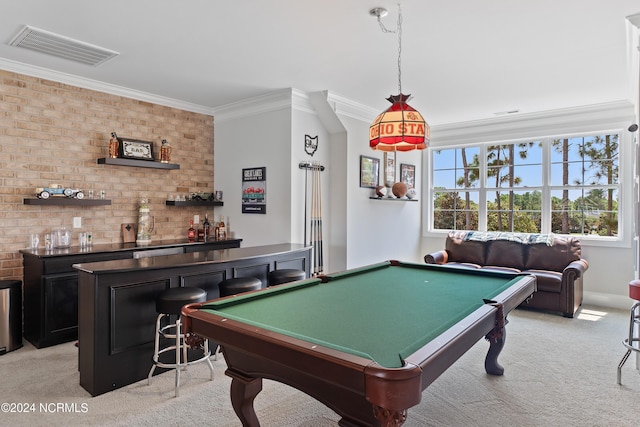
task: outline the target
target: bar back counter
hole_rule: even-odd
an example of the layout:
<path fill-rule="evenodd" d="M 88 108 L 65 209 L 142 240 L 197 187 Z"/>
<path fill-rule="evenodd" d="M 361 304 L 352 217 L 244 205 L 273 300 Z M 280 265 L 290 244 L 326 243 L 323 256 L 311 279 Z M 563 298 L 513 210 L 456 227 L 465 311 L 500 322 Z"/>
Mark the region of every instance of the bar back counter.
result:
<path fill-rule="evenodd" d="M 276 269 L 291 268 L 305 271 L 309 278 L 311 248 L 298 244 L 286 244 L 226 249 L 90 263 L 73 264 L 78 271 L 78 328 L 80 385 L 94 396 L 119 388 L 146 378 L 152 363 L 156 313 L 155 302 L 158 295 L 166 289 L 174 287 L 198 287 L 206 291 L 208 299 L 219 298 L 218 284 L 223 280 L 236 277 L 257 277 L 266 288 L 268 272 Z"/>

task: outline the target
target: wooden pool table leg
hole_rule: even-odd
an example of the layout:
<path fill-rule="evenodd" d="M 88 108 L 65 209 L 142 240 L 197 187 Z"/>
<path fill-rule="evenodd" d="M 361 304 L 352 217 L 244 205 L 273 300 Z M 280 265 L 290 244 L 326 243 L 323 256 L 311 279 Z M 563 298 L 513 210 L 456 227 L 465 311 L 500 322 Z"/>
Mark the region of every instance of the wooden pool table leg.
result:
<path fill-rule="evenodd" d="M 262 378 L 257 378 L 249 377 L 229 369 L 225 373 L 232 378 L 230 393 L 232 405 L 236 414 L 242 423 L 243 427 L 259 427 L 260 425 L 253 406 L 253 402 L 258 393 L 262 390 Z"/>
<path fill-rule="evenodd" d="M 505 326 L 507 322 L 504 316 L 503 308 L 502 304 L 491 304 L 497 307 L 495 325 L 494 329 L 484 337 L 490 342 L 490 347 L 485 360 L 485 369 L 488 374 L 500 376 L 504 374 L 504 369 L 498 362 L 498 357 L 504 346 L 506 335 L 506 330 Z"/>
<path fill-rule="evenodd" d="M 380 426 L 387 427 L 398 427 L 402 426 L 405 422 L 407 418 L 407 410 L 401 411 L 391 411 L 376 405 L 373 406 L 375 418 L 380 422 Z"/>

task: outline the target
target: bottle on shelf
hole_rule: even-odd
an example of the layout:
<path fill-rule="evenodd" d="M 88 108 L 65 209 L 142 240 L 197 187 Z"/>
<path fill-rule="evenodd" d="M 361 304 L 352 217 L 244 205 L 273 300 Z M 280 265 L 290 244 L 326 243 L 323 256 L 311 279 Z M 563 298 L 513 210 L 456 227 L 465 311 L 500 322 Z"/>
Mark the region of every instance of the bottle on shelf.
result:
<path fill-rule="evenodd" d="M 203 242 L 205 241 L 204 236 L 204 224 L 201 226 L 199 222 L 195 225 L 195 227 L 197 231 L 196 233 L 198 242 Z"/>
<path fill-rule="evenodd" d="M 118 157 L 119 149 L 119 142 L 116 135 L 115 131 L 111 133 L 111 138 L 109 144 L 109 154 L 110 158 L 116 158 Z"/>
<path fill-rule="evenodd" d="M 208 215 L 206 212 L 205 215 L 203 225 L 203 241 L 207 242 L 210 238 L 210 224 L 208 219 Z"/>
<path fill-rule="evenodd" d="M 190 225 L 187 232 L 187 238 L 188 242 L 195 242 L 196 240 L 196 230 L 194 227 L 194 223 L 193 219 L 190 219 Z"/>
<path fill-rule="evenodd" d="M 225 225 L 224 218 L 223 216 L 220 217 L 220 221 L 218 224 L 218 240 L 225 240 L 226 238 L 226 229 Z"/>

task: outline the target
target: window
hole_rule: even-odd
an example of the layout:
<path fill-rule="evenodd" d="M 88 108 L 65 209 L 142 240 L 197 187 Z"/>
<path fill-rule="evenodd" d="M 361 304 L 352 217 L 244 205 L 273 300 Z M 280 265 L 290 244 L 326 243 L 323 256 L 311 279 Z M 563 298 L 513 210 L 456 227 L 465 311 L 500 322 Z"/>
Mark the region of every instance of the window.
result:
<path fill-rule="evenodd" d="M 477 145 L 432 150 L 432 229 L 437 230 L 473 230 L 527 232 L 608 236 L 618 236 L 618 211 L 620 190 L 617 134 L 562 137 L 513 143 Z"/>

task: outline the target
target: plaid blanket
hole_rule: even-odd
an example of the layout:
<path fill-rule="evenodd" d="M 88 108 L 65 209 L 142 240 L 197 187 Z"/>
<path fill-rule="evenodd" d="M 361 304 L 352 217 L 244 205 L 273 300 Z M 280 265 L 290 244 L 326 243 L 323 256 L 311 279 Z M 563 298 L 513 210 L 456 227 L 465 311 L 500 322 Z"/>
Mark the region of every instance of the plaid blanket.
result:
<path fill-rule="evenodd" d="M 553 246 L 554 234 L 543 234 L 521 233 L 499 232 L 486 232 L 472 231 L 467 233 L 464 239 L 466 241 L 481 241 L 483 242 L 495 240 L 505 240 L 517 242 L 523 244 L 545 244 L 548 246 Z"/>

